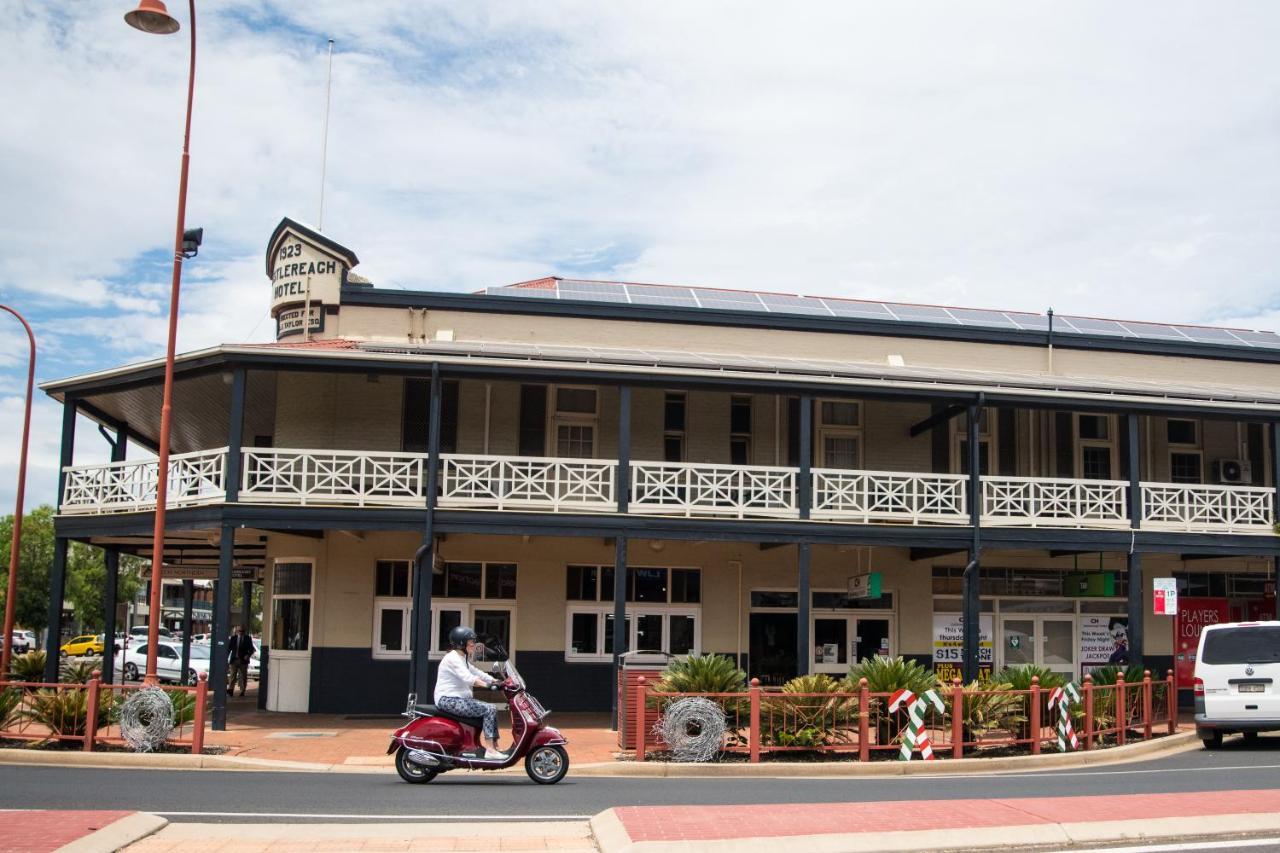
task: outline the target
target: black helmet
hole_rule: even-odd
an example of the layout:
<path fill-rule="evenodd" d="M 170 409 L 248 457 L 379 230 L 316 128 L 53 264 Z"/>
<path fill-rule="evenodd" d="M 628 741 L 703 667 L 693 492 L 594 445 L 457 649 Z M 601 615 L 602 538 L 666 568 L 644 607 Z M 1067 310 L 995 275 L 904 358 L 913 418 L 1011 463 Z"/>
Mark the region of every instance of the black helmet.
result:
<path fill-rule="evenodd" d="M 460 625 L 450 630 L 448 637 L 450 647 L 453 649 L 465 650 L 467 643 L 477 639 L 477 635 L 473 629 L 467 626 Z"/>

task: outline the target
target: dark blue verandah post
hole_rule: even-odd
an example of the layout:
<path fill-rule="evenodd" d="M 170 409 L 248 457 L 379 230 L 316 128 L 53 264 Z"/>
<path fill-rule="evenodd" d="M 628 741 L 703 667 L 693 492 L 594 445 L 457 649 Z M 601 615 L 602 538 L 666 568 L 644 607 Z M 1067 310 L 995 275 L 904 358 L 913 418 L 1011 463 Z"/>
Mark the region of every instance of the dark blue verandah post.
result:
<path fill-rule="evenodd" d="M 425 516 L 422 542 L 414 558 L 410 668 L 410 692 L 417 695 L 419 702 L 427 702 L 432 695 L 429 655 L 431 635 L 432 582 L 435 561 L 434 540 L 434 516 L 437 503 L 441 430 L 441 378 L 438 364 L 433 364 L 430 387 Z"/>
<path fill-rule="evenodd" d="M 803 541 L 797 547 L 797 675 L 808 674 L 813 656 L 810 632 L 810 615 L 811 597 L 810 572 L 811 556 L 810 543 Z M 799 402 L 798 436 L 799 468 L 797 476 L 797 508 L 800 519 L 809 519 L 812 501 L 812 433 L 813 398 L 808 395 L 801 395 Z"/>
<path fill-rule="evenodd" d="M 119 551 L 114 548 L 106 548 L 103 555 L 106 580 L 104 592 L 104 666 L 102 670 L 102 681 L 107 684 L 114 683 L 114 651 L 116 628 L 116 613 L 118 605 Z M 127 430 L 122 426 L 116 429 L 114 441 L 108 438 L 111 448 L 111 462 L 120 462 L 126 460 Z"/>
<path fill-rule="evenodd" d="M 983 409 L 983 400 L 980 394 L 978 401 L 968 406 L 967 417 L 967 461 L 969 477 L 968 494 L 972 538 L 969 553 L 969 560 L 963 575 L 962 632 L 963 669 L 965 682 L 978 680 L 980 673 L 980 634 L 981 630 L 980 601 L 981 508 L 982 500 L 981 475 L 981 459 L 979 437 L 979 423 Z"/>
<path fill-rule="evenodd" d="M 1136 414 L 1128 414 L 1126 419 L 1127 435 L 1127 462 L 1129 477 L 1129 498 L 1128 507 L 1131 531 L 1135 531 L 1127 557 L 1127 580 L 1128 586 L 1127 609 L 1130 664 L 1141 667 L 1144 661 L 1144 636 L 1143 632 L 1145 584 L 1140 553 L 1136 550 L 1136 531 L 1140 529 L 1144 510 L 1141 486 L 1139 418 Z"/>
<path fill-rule="evenodd" d="M 625 618 L 625 600 L 628 536 L 622 531 L 615 538 L 614 582 L 614 617 L 612 630 L 613 654 L 613 684 L 611 708 L 611 726 L 615 731 L 618 726 L 618 689 L 620 673 L 620 655 L 627 650 L 627 636 Z M 631 387 L 622 385 L 619 389 L 618 457 L 615 481 L 616 485 L 617 512 L 624 523 L 629 510 L 630 486 L 631 424 Z"/>
<path fill-rule="evenodd" d="M 218 577 L 215 586 L 215 597 L 210 652 L 211 656 L 209 686 L 213 699 L 213 730 L 221 731 L 226 729 L 227 702 L 228 644 L 230 628 L 230 605 L 234 555 L 234 525 L 224 522 L 220 526 Z M 265 688 L 260 684 L 260 690 Z"/>
<path fill-rule="evenodd" d="M 69 541 L 66 537 L 55 536 L 50 576 L 50 598 L 47 617 L 47 639 L 44 679 L 47 684 L 59 681 L 59 648 L 61 644 L 61 620 L 65 590 L 66 565 Z M 57 500 L 60 506 L 65 497 L 66 477 L 66 468 L 73 464 L 75 431 L 78 401 L 69 395 L 64 401 L 59 468 Z"/>

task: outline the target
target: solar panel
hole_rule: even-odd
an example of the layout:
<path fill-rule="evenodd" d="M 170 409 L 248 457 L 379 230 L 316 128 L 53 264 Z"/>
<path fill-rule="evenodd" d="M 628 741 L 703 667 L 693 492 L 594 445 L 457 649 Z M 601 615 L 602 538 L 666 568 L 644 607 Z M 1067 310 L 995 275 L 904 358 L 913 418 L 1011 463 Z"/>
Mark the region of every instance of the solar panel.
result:
<path fill-rule="evenodd" d="M 487 287 L 485 295 L 539 299 L 553 299 L 694 309 L 764 312 L 785 315 L 831 316 L 845 318 L 1018 330 L 1048 333 L 1048 315 L 969 308 L 954 308 L 784 294 L 569 279 L 558 279 L 549 287 Z M 1133 321 L 1121 321 L 1057 314 L 1052 321 L 1055 334 L 1107 335 L 1124 338 L 1280 349 L 1280 336 L 1274 333 Z M 676 353 L 659 354 L 639 352 L 633 356 L 637 362 L 676 358 Z"/>

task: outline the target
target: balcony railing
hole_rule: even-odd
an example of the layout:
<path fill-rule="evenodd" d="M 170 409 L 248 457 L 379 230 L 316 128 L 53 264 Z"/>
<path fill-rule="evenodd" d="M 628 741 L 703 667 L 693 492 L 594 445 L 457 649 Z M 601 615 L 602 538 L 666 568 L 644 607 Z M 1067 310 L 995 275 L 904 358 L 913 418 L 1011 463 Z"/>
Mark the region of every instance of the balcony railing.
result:
<path fill-rule="evenodd" d="M 95 514 L 152 510 L 156 504 L 158 460 L 152 459 L 65 468 L 66 482 L 60 511 L 65 514 Z M 171 507 L 185 507 L 221 502 L 225 496 L 225 466 L 228 448 L 171 455 L 166 506 Z"/>
<path fill-rule="evenodd" d="M 242 502 L 296 505 L 423 506 L 425 491 L 426 454 L 271 449 L 245 449 L 239 498 Z"/>
<path fill-rule="evenodd" d="M 590 459 L 450 455 L 441 455 L 440 507 L 536 510 L 556 512 L 571 511 L 616 511 L 616 462 Z"/>
<path fill-rule="evenodd" d="M 422 507 L 426 504 L 427 454 L 259 448 L 243 450 L 240 502 L 294 506 Z M 605 513 L 617 512 L 617 461 L 609 460 L 442 454 L 437 501 L 440 508 Z M 798 468 L 638 461 L 630 464 L 630 513 L 692 517 L 798 519 Z M 970 516 L 967 475 L 818 469 L 812 471 L 812 519 L 856 523 L 967 524 Z M 1128 528 L 1128 481 L 1005 477 L 982 477 L 983 525 L 1070 528 Z M 1143 528 L 1195 532 L 1266 534 L 1273 531 L 1273 491 L 1265 488 L 1144 482 L 1142 486 Z M 66 482 L 60 513 L 71 515 L 151 511 L 156 497 L 156 461 L 147 460 L 65 468 Z M 172 508 L 219 503 L 226 497 L 226 448 L 171 456 L 168 505 Z"/>
<path fill-rule="evenodd" d="M 814 469 L 813 474 L 813 506 L 811 512 L 812 518 L 864 522 L 885 521 L 915 524 L 968 524 L 967 476 L 948 474 L 917 474 L 898 472 L 878 472 L 825 469 Z"/>
<path fill-rule="evenodd" d="M 1141 486 L 1143 493 L 1143 527 L 1205 532 L 1265 533 L 1273 531 L 1273 506 L 1274 492 L 1269 488 L 1143 482 Z"/>
<path fill-rule="evenodd" d="M 1019 477 L 982 477 L 983 495 L 982 523 L 993 525 L 1070 527 L 1127 527 L 1129 523 L 1127 507 L 1128 481 L 1110 480 L 1056 479 Z"/>
<path fill-rule="evenodd" d="M 686 463 L 638 462 L 631 465 L 632 486 L 630 502 L 631 512 L 686 516 L 795 518 L 799 515 L 796 491 L 797 470 L 784 468 Z"/>

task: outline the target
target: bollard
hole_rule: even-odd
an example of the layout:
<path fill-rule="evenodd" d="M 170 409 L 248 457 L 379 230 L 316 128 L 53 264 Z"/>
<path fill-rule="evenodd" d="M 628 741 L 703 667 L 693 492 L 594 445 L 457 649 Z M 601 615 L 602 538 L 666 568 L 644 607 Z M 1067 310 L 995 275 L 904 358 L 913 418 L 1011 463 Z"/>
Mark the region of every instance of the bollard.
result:
<path fill-rule="evenodd" d="M 1040 755 L 1041 739 L 1040 689 L 1038 676 L 1032 676 L 1029 696 L 1030 706 L 1031 755 Z"/>
<path fill-rule="evenodd" d="M 195 692 L 195 705 L 193 721 L 192 744 L 192 754 L 201 754 L 203 749 L 205 714 L 205 706 L 207 699 L 207 672 L 200 672 L 198 676 Z"/>
<path fill-rule="evenodd" d="M 859 761 L 864 762 L 869 761 L 870 757 L 870 693 L 867 679 L 864 677 L 859 680 Z"/>
<path fill-rule="evenodd" d="M 1168 726 L 1168 735 L 1176 734 L 1178 722 L 1177 691 L 1174 669 L 1167 670 L 1167 694 L 1169 719 Z"/>
<path fill-rule="evenodd" d="M 635 756 L 637 761 L 642 762 L 646 760 L 645 751 L 645 720 L 647 687 L 645 676 L 640 676 L 637 680 L 637 696 L 635 709 L 636 715 L 634 722 L 635 730 Z"/>
<path fill-rule="evenodd" d="M 964 694 L 962 682 L 960 678 L 953 678 L 952 683 L 952 758 L 963 758 L 964 737 L 963 716 Z"/>
<path fill-rule="evenodd" d="M 1152 736 L 1153 691 L 1150 670 L 1144 670 L 1143 691 L 1143 707 L 1144 729 L 1143 740 L 1150 740 Z"/>
<path fill-rule="evenodd" d="M 87 685 L 86 710 L 86 717 L 84 731 L 84 751 L 93 752 L 98 726 L 99 694 L 101 671 L 94 670 Z"/>
<path fill-rule="evenodd" d="M 758 763 L 760 759 L 761 744 L 760 721 L 760 697 L 761 691 L 759 678 L 752 678 L 750 684 L 750 691 L 749 750 L 751 763 Z"/>
<path fill-rule="evenodd" d="M 1083 681 L 1083 689 L 1085 740 L 1085 751 L 1092 750 L 1094 735 L 1093 700 L 1093 680 L 1091 674 L 1085 674 Z"/>
<path fill-rule="evenodd" d="M 1127 706 L 1126 685 L 1122 674 L 1118 674 L 1115 685 L 1115 699 L 1117 732 L 1117 745 L 1124 745 L 1126 741 L 1127 717 Z"/>

